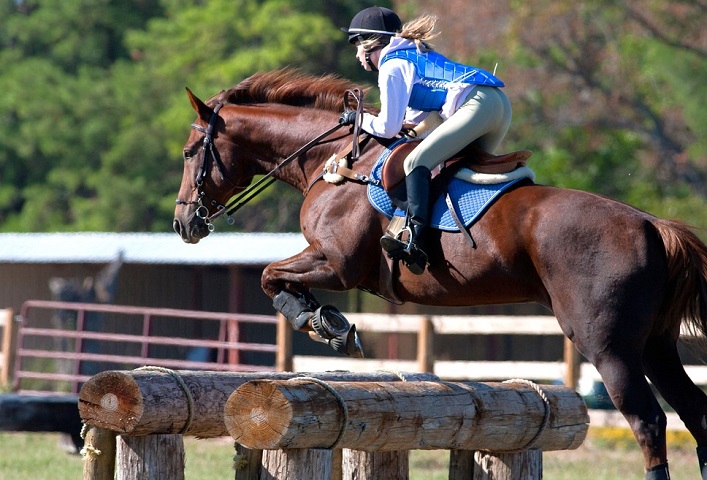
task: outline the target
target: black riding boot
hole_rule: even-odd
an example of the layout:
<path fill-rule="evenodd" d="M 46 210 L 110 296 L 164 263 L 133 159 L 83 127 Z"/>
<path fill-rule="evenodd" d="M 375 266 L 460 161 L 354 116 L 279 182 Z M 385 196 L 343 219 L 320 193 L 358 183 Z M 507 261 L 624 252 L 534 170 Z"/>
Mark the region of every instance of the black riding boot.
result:
<path fill-rule="evenodd" d="M 407 194 L 409 221 L 408 225 L 410 237 L 408 242 L 389 236 L 383 236 L 380 241 L 382 248 L 393 258 L 401 259 L 412 273 L 418 275 L 423 274 L 428 258 L 423 248 L 424 233 L 429 223 L 430 183 L 431 174 L 429 168 L 422 166 L 418 166 L 409 173 L 405 179 Z"/>

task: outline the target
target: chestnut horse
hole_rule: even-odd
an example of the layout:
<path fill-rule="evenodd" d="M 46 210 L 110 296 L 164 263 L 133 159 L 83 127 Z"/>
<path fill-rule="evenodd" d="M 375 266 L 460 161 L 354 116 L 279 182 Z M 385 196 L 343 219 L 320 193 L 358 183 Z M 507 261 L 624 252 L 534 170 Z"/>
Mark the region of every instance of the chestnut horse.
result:
<path fill-rule="evenodd" d="M 474 249 L 460 233 L 435 231 L 428 243 L 429 268 L 419 277 L 402 268 L 392 268 L 392 283 L 399 300 L 429 305 L 460 306 L 535 302 L 552 310 L 565 334 L 598 370 L 617 409 L 625 416 L 644 454 L 647 479 L 667 478 L 666 417 L 649 386 L 646 376 L 678 414 L 696 440 L 703 479 L 707 474 L 707 396 L 686 376 L 676 345 L 682 325 L 703 337 L 707 331 L 707 247 L 683 224 L 658 218 L 622 203 L 587 192 L 538 185 L 526 180 L 503 194 L 469 230 L 476 244 Z M 305 193 L 300 215 L 301 231 L 310 245 L 295 256 L 267 265 L 262 275 L 262 287 L 295 328 L 317 333 L 341 352 L 360 356 L 355 330 L 333 306 L 320 306 L 309 289 L 347 290 L 357 288 L 390 297 L 381 279 L 390 273 L 378 242 L 389 221 L 366 200 L 366 184 L 355 180 L 334 184 L 320 180 L 324 162 L 352 143 L 351 127 L 337 128 L 344 94 L 355 86 L 334 76 L 311 77 L 289 69 L 255 75 L 204 102 L 187 91 L 197 117 L 184 150 L 184 169 L 173 226 L 184 242 L 197 243 L 213 229 L 212 219 L 230 209 L 226 202 L 249 186 L 256 175 L 268 181 L 278 179 Z M 390 140 L 370 137 L 351 168 L 367 176 Z"/>

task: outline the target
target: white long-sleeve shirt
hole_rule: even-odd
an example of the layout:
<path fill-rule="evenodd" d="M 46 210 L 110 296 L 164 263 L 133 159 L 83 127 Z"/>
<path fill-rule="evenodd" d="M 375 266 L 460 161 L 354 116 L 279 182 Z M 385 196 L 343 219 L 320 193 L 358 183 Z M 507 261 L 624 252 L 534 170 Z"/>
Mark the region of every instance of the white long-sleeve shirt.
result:
<path fill-rule="evenodd" d="M 377 116 L 368 113 L 364 113 L 361 126 L 364 131 L 383 138 L 391 138 L 400 132 L 403 123 L 418 124 L 429 113 L 407 107 L 413 86 L 421 80 L 412 62 L 399 58 L 394 58 L 387 61 L 380 66 L 378 76 L 378 83 L 381 107 L 380 112 Z M 445 104 L 440 112 L 441 117 L 446 119 L 457 110 L 473 86 L 460 84 L 448 91 Z M 390 44 L 380 51 L 381 60 L 386 54 L 399 49 L 415 48 L 414 42 L 398 37 L 392 37 Z"/>

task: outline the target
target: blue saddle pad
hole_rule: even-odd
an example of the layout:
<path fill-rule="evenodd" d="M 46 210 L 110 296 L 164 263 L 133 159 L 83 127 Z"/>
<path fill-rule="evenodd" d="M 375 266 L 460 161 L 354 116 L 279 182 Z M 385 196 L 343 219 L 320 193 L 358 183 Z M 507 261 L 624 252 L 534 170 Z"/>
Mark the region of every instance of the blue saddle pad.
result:
<path fill-rule="evenodd" d="M 466 228 L 477 220 L 493 201 L 497 197 L 510 186 L 525 178 L 516 179 L 503 183 L 489 185 L 473 184 L 453 177 L 447 187 L 452 201 L 457 207 L 457 213 Z M 405 213 L 393 205 L 387 193 L 380 184 L 368 183 L 367 194 L 369 201 L 373 207 L 389 219 L 396 215 L 404 216 Z M 441 230 L 454 232 L 459 230 L 447 206 L 444 195 L 440 195 L 434 200 L 430 217 L 430 226 Z M 392 149 L 404 140 L 395 143 L 383 153 L 374 166 L 370 175 L 372 179 L 381 180 L 381 175 L 383 163 L 389 156 Z"/>

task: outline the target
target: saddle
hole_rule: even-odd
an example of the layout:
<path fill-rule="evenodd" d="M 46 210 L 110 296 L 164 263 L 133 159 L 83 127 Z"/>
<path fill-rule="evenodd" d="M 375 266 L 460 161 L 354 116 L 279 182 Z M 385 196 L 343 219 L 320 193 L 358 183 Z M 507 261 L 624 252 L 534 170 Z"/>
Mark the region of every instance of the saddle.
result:
<path fill-rule="evenodd" d="M 456 171 L 461 168 L 468 168 L 478 173 L 497 174 L 510 172 L 525 165 L 528 158 L 532 155 L 532 151 L 526 149 L 499 155 L 494 155 L 484 151 L 475 145 L 471 144 L 443 164 L 443 170 L 451 170 Z M 403 165 L 405 159 L 415 147 L 419 144 L 420 140 L 405 142 L 395 148 L 390 154 L 383 166 L 381 174 L 382 187 L 388 192 L 392 192 L 405 180 L 405 174 Z"/>

